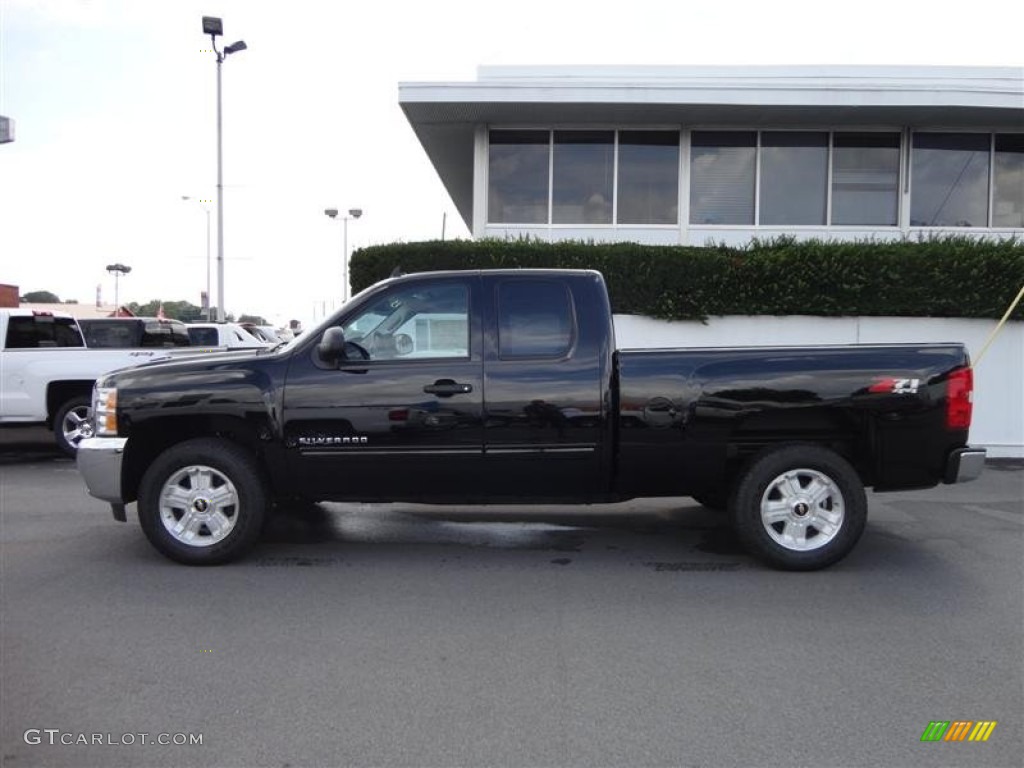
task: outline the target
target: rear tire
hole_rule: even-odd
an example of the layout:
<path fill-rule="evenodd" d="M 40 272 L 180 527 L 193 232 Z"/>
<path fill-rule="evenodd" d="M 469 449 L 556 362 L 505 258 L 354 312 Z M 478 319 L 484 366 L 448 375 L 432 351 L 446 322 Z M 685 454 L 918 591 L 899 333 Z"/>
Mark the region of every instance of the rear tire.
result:
<path fill-rule="evenodd" d="M 813 570 L 826 567 L 845 557 L 853 548 L 863 533 L 867 516 L 867 503 L 864 488 L 855 470 L 843 457 L 826 448 L 810 445 L 790 445 L 768 451 L 755 458 L 741 475 L 730 500 L 730 510 L 737 535 L 749 553 L 774 567 L 786 570 Z"/>
<path fill-rule="evenodd" d="M 254 546 L 261 533 L 268 510 L 268 496 L 257 464 L 251 454 L 230 441 L 210 438 L 198 438 L 178 444 L 161 453 L 145 473 L 139 489 L 138 514 L 143 531 L 155 548 L 170 559 L 189 565 L 213 565 L 226 563 L 240 558 Z"/>
<path fill-rule="evenodd" d="M 93 436 L 93 428 L 90 397 L 85 396 L 78 396 L 70 399 L 61 406 L 54 419 L 53 426 L 55 441 L 59 449 L 65 454 L 71 457 L 75 456 L 77 452 L 77 445 L 82 439 Z"/>

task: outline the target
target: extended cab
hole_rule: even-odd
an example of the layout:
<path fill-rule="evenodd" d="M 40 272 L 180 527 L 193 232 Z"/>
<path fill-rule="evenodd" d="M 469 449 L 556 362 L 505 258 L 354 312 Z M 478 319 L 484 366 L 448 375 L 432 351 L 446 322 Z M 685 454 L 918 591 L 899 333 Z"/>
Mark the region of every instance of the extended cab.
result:
<path fill-rule="evenodd" d="M 972 373 L 961 344 L 725 349 L 616 350 L 609 301 L 601 275 L 591 271 L 518 270 L 418 274 L 389 279 L 361 293 L 327 321 L 276 351 L 150 365 L 101 377 L 94 392 L 96 436 L 81 443 L 77 462 L 91 494 L 111 503 L 115 519 L 126 520 L 126 504 L 137 501 L 141 527 L 158 551 L 183 563 L 219 563 L 239 557 L 254 544 L 274 499 L 445 502 L 606 502 L 646 496 L 687 496 L 728 509 L 740 538 L 753 554 L 778 567 L 802 570 L 824 567 L 847 555 L 862 534 L 867 514 L 865 486 L 892 491 L 969 480 L 981 473 L 986 452 L 966 446 L 971 417 Z"/>

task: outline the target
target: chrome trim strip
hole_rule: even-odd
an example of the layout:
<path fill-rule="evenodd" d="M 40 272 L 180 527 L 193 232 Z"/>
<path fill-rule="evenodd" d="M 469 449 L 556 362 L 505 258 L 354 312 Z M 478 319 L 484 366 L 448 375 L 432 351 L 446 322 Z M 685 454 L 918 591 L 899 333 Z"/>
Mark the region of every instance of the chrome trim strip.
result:
<path fill-rule="evenodd" d="M 485 449 L 485 453 L 496 455 L 521 454 L 545 454 L 549 453 L 570 454 L 577 454 L 592 453 L 596 452 L 596 448 L 592 446 L 588 447 L 533 447 L 511 448 L 493 448 L 489 447 Z"/>
<path fill-rule="evenodd" d="M 449 448 L 440 449 L 368 449 L 362 445 L 353 445 L 349 450 L 339 450 L 337 446 L 330 446 L 329 449 L 315 450 L 308 447 L 299 449 L 299 455 L 304 457 L 349 456 L 401 456 L 470 455 L 483 456 L 483 451 L 479 448 L 453 449 Z"/>
<path fill-rule="evenodd" d="M 597 451 L 597 447 L 536 447 L 469 448 L 461 449 L 457 448 L 391 449 L 368 449 L 363 445 L 353 445 L 347 449 L 340 446 L 333 445 L 324 447 L 299 446 L 299 456 L 307 457 L 353 455 L 362 456 L 424 456 L 447 455 L 523 455 L 546 454 L 592 454 Z"/>

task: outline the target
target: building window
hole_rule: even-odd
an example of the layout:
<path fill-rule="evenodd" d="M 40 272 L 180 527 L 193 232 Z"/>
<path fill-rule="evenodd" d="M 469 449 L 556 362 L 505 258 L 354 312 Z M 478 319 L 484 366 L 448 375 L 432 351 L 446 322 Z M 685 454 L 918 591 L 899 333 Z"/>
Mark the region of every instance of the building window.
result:
<path fill-rule="evenodd" d="M 790 131 L 762 132 L 761 139 L 761 169 L 759 223 L 763 225 L 822 225 L 826 223 L 826 202 L 828 167 L 828 134 L 824 132 Z"/>
<path fill-rule="evenodd" d="M 898 224 L 898 201 L 900 158 L 900 135 L 896 133 L 835 133 L 833 137 L 831 225 L 861 225 L 894 226 Z"/>
<path fill-rule="evenodd" d="M 991 138 L 989 134 L 915 133 L 913 138 L 911 212 L 911 226 L 985 227 L 988 223 L 989 158 Z"/>
<path fill-rule="evenodd" d="M 556 224 L 612 224 L 613 171 L 614 159 L 614 131 L 554 131 L 553 169 L 552 222 Z"/>
<path fill-rule="evenodd" d="M 694 131 L 691 140 L 690 223 L 711 225 L 728 224 L 750 225 L 754 224 L 755 204 L 755 168 L 757 137 L 756 132 Z"/>
<path fill-rule="evenodd" d="M 994 142 L 994 177 L 992 226 L 1001 227 L 1024 228 L 1024 134 L 996 134 Z"/>
<path fill-rule="evenodd" d="M 901 166 L 901 135 L 893 131 L 776 131 L 696 130 L 690 136 L 689 224 L 695 225 L 789 227 L 814 226 L 896 227 L 900 222 Z M 678 225 L 680 159 L 678 130 L 493 130 L 489 132 L 488 224 L 666 226 Z M 910 150 L 911 190 L 909 225 L 916 227 L 1024 227 L 1024 134 L 915 132 Z"/>
<path fill-rule="evenodd" d="M 488 221 L 495 223 L 547 224 L 550 141 L 549 131 L 517 131 L 495 130 L 489 133 L 488 204 Z"/>
<path fill-rule="evenodd" d="M 620 131 L 619 135 L 618 156 L 617 219 L 619 224 L 655 225 L 678 224 L 679 131 Z"/>

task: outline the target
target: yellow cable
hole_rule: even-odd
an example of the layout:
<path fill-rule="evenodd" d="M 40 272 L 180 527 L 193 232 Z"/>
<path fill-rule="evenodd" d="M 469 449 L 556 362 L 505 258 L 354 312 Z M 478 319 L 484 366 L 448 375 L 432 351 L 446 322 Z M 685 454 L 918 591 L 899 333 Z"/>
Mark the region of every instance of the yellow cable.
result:
<path fill-rule="evenodd" d="M 977 366 L 1000 331 L 1016 307 L 1024 296 L 1024 286 L 1023 284 L 1016 297 L 1007 309 L 1003 316 L 986 341 L 974 362 L 972 367 Z"/>

